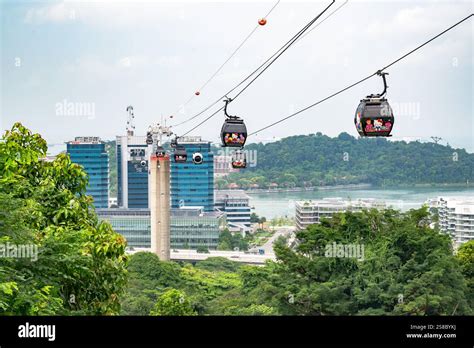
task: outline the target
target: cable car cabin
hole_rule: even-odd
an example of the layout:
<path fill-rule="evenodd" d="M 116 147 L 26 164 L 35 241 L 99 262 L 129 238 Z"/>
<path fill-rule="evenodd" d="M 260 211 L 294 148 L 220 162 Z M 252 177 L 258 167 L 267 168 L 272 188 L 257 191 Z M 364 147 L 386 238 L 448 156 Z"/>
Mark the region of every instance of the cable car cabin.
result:
<path fill-rule="evenodd" d="M 203 160 L 203 155 L 201 153 L 197 152 L 193 154 L 192 159 L 193 163 L 197 165 L 199 165 L 203 163 L 204 159 Z"/>
<path fill-rule="evenodd" d="M 187 154 L 186 149 L 182 146 L 177 146 L 174 151 L 174 159 L 176 163 L 185 163 L 187 160 Z"/>
<path fill-rule="evenodd" d="M 394 123 L 393 112 L 386 98 L 369 97 L 368 98 L 362 99 L 356 111 L 354 122 L 358 132 L 362 137 L 379 136 L 389 137 Z"/>
<path fill-rule="evenodd" d="M 239 151 L 235 151 L 232 155 L 232 168 L 237 169 L 241 169 L 246 168 L 246 156 L 244 152 Z"/>
<path fill-rule="evenodd" d="M 155 153 L 157 157 L 164 157 L 166 154 L 166 152 L 162 146 L 158 146 Z"/>
<path fill-rule="evenodd" d="M 151 132 L 147 132 L 146 139 L 146 144 L 149 145 L 153 144 L 153 137 Z"/>
<path fill-rule="evenodd" d="M 237 117 L 227 118 L 222 127 L 221 133 L 222 145 L 225 147 L 243 147 L 246 141 L 247 135 L 247 130 L 243 120 Z"/>

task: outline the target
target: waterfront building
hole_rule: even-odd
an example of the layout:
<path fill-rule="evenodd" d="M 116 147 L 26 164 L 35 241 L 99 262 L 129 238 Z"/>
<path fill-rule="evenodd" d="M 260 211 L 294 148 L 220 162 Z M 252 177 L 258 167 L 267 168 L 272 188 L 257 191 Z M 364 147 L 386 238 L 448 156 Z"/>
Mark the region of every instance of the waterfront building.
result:
<path fill-rule="evenodd" d="M 170 230 L 171 238 L 170 236 L 171 248 L 182 249 L 195 249 L 201 245 L 210 249 L 216 249 L 218 244 L 220 234 L 226 227 L 226 218 L 225 213 L 219 212 L 204 212 L 202 208 L 196 207 L 183 207 L 185 208 L 171 209 Z M 115 231 L 121 234 L 126 238 L 128 247 L 139 248 L 151 248 L 151 234 L 150 209 L 129 209 L 119 208 L 117 209 L 98 209 L 97 212 L 100 220 L 109 221 L 113 227 Z"/>
<path fill-rule="evenodd" d="M 251 230 L 251 221 L 250 223 L 251 209 L 249 203 L 249 197 L 244 190 L 215 190 L 215 205 L 216 209 L 226 213 L 229 231 L 238 231 L 244 234 Z"/>
<path fill-rule="evenodd" d="M 180 146 L 182 146 L 186 149 L 188 161 L 184 163 L 176 163 L 172 155 L 171 172 L 171 208 L 189 207 L 202 207 L 205 212 L 212 212 L 214 209 L 214 159 L 210 142 L 204 141 L 198 136 L 192 137 L 180 137 L 178 141 Z M 203 160 L 201 164 L 193 164 L 193 153 L 201 153 Z"/>
<path fill-rule="evenodd" d="M 67 153 L 69 154 L 71 161 L 80 165 L 83 167 L 88 176 L 88 184 L 86 190 L 86 194 L 93 197 L 93 203 L 96 208 L 108 208 L 109 184 L 109 166 L 108 155 L 105 148 L 105 142 L 101 141 L 99 137 L 75 137 L 75 141 L 70 141 L 66 143 L 67 147 Z"/>
<path fill-rule="evenodd" d="M 302 230 L 311 224 L 320 223 L 321 218 L 331 218 L 335 213 L 339 213 L 347 211 L 357 212 L 363 209 L 384 209 L 386 206 L 385 202 L 373 199 L 344 200 L 341 198 L 325 198 L 321 200 L 295 201 L 295 210 L 296 230 Z"/>
<path fill-rule="evenodd" d="M 455 247 L 457 247 L 466 242 L 474 239 L 474 197 L 440 197 L 428 200 L 427 203 L 431 212 L 438 215 L 438 224 L 440 231 L 449 235 L 453 240 Z"/>

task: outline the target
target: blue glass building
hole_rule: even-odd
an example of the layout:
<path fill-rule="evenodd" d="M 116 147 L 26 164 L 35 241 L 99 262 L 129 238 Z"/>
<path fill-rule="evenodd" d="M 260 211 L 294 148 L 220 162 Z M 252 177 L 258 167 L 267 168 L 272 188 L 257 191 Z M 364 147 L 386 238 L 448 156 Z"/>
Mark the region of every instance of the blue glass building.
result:
<path fill-rule="evenodd" d="M 171 207 L 176 208 L 188 206 L 202 207 L 204 211 L 209 212 L 214 211 L 214 160 L 210 142 L 201 141 L 201 137 L 183 137 L 178 140 L 180 145 L 184 146 L 186 150 L 188 159 L 186 163 L 176 163 L 171 155 Z M 197 152 L 201 153 L 203 157 L 203 163 L 198 165 L 192 162 L 193 154 Z"/>
<path fill-rule="evenodd" d="M 148 161 L 146 137 L 142 136 L 126 135 L 128 136 L 117 136 L 116 141 L 117 171 L 117 199 L 119 207 L 130 208 L 148 208 Z"/>
<path fill-rule="evenodd" d="M 82 165 L 88 176 L 89 181 L 86 193 L 94 198 L 94 206 L 97 208 L 107 208 L 108 204 L 109 168 L 108 155 L 105 148 L 105 143 L 101 141 L 99 137 L 76 137 L 75 140 L 67 143 L 67 150 L 72 162 Z"/>

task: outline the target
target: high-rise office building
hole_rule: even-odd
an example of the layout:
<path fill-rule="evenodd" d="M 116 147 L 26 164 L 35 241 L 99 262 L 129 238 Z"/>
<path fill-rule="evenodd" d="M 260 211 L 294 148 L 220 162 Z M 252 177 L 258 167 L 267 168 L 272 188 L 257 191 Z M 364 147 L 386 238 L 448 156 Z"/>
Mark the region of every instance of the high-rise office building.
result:
<path fill-rule="evenodd" d="M 117 136 L 116 141 L 117 171 L 117 201 L 119 207 L 130 208 L 148 208 L 148 155 L 147 151 L 148 147 L 146 143 L 146 136 L 141 136 L 128 135 L 124 136 Z"/>
<path fill-rule="evenodd" d="M 94 206 L 97 208 L 108 208 L 109 163 L 108 160 L 108 155 L 105 148 L 105 143 L 101 141 L 99 137 L 76 137 L 75 140 L 67 143 L 67 150 L 72 162 L 82 165 L 88 176 L 89 181 L 86 193 L 94 198 Z"/>
<path fill-rule="evenodd" d="M 209 212 L 214 211 L 214 160 L 210 142 L 202 141 L 200 137 L 182 137 L 177 141 L 186 149 L 188 161 L 184 163 L 176 163 L 172 156 L 171 171 L 171 208 L 179 208 L 185 206 L 202 207 L 204 211 Z M 193 164 L 193 155 L 196 153 L 200 153 L 203 160 L 201 164 Z"/>

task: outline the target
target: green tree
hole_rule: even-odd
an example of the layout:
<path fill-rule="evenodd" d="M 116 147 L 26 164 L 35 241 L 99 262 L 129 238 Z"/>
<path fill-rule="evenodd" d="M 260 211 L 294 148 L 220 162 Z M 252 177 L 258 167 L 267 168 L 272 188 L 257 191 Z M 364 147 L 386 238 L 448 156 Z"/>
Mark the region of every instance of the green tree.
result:
<path fill-rule="evenodd" d="M 209 250 L 207 246 L 198 246 L 196 250 L 198 254 L 199 253 L 209 253 Z"/>
<path fill-rule="evenodd" d="M 460 246 L 457 252 L 456 257 L 460 263 L 461 267 L 461 271 L 465 278 L 467 283 L 468 291 L 466 295 L 470 304 L 471 308 L 474 308 L 474 239 L 465 243 Z"/>
<path fill-rule="evenodd" d="M 456 184 L 474 183 L 474 154 L 458 148 L 454 153 L 452 148 L 438 144 L 417 142 L 391 141 L 384 139 L 357 139 L 346 133 L 342 133 L 337 137 L 332 138 L 324 135 L 310 135 L 290 136 L 279 141 L 265 144 L 259 143 L 245 145 L 247 149 L 258 151 L 258 165 L 236 173 L 231 173 L 228 177 L 229 182 L 239 182 L 245 189 L 249 183 L 257 183 L 261 189 L 266 187 L 274 181 L 281 187 L 305 186 L 309 183 L 314 186 L 342 184 L 356 184 L 365 183 L 377 186 L 382 186 L 451 183 Z M 454 154 L 457 160 L 452 161 Z"/>
<path fill-rule="evenodd" d="M 220 233 L 219 240 L 217 250 L 233 250 L 237 248 L 242 251 L 248 250 L 248 243 L 246 239 L 239 233 L 232 233 L 227 229 Z"/>
<path fill-rule="evenodd" d="M 258 223 L 260 219 L 258 215 L 257 214 L 253 212 L 252 214 L 251 212 L 250 221 L 252 223 Z"/>
<path fill-rule="evenodd" d="M 0 143 L 0 244 L 33 245 L 38 249 L 37 259 L 0 258 L 0 291 L 5 295 L 0 302 L 0 314 L 30 315 L 73 314 L 117 314 L 120 309 L 119 297 L 122 293 L 126 282 L 125 251 L 126 242 L 122 236 L 114 232 L 108 223 L 98 221 L 92 205 L 92 198 L 85 195 L 87 176 L 81 167 L 71 162 L 68 155 L 60 154 L 53 162 L 43 161 L 47 151 L 46 143 L 39 134 L 35 134 L 17 122 L 11 129 L 4 134 Z"/>
<path fill-rule="evenodd" d="M 131 256 L 127 267 L 128 273 L 128 285 L 125 293 L 122 298 L 122 315 L 148 315 L 153 308 L 159 296 L 168 289 L 173 288 L 182 288 L 184 285 L 184 281 L 181 275 L 181 268 L 178 263 L 160 261 L 156 254 L 149 252 L 137 252 Z"/>
<path fill-rule="evenodd" d="M 466 298 L 467 289 L 465 280 L 452 253 L 450 238 L 430 228 L 425 224 L 428 213 L 426 208 L 405 213 L 389 210 L 383 212 L 373 211 L 340 214 L 317 225 L 310 225 L 307 229 L 297 233 L 298 244 L 295 251 L 291 249 L 284 243 L 277 243 L 274 247 L 279 262 L 276 266 L 276 276 L 272 280 L 271 292 L 278 288 L 278 293 L 274 296 L 279 312 L 290 314 L 319 315 L 366 315 L 383 314 L 436 315 L 471 314 L 472 310 Z M 336 257 L 327 253 L 327 247 L 333 245 L 355 245 L 364 246 L 363 260 L 349 257 Z"/>
<path fill-rule="evenodd" d="M 158 299 L 153 309 L 150 313 L 150 315 L 157 316 L 193 316 L 197 314 L 192 307 L 184 292 L 176 289 L 170 289 L 163 293 Z"/>
<path fill-rule="evenodd" d="M 230 260 L 224 257 L 210 257 L 205 260 L 198 262 L 195 267 L 205 270 L 213 272 L 217 272 L 221 271 L 226 272 L 236 272 L 240 267 L 240 263 Z"/>

